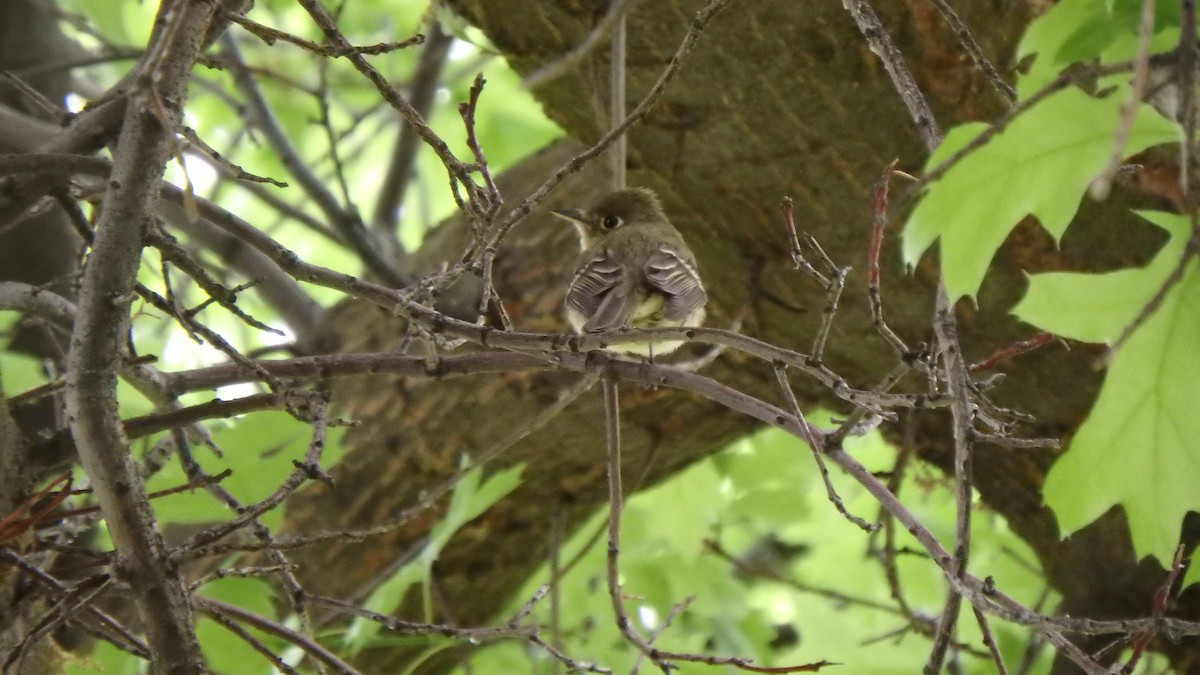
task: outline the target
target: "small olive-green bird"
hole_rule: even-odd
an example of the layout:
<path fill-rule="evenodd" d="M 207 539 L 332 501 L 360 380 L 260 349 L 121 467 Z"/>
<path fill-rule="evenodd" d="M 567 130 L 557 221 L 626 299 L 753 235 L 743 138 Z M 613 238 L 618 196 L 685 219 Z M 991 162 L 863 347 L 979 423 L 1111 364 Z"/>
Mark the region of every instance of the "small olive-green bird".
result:
<path fill-rule="evenodd" d="M 554 214 L 573 223 L 580 232 L 582 251 L 568 290 L 566 304 L 569 322 L 576 332 L 593 333 L 625 328 L 700 326 L 704 319 L 707 296 L 696 268 L 695 258 L 680 234 L 667 218 L 656 195 L 649 189 L 633 188 L 613 192 L 601 198 L 586 211 L 558 210 Z M 682 341 L 664 341 L 652 343 L 630 343 L 612 346 L 612 350 L 641 355 L 663 354 L 678 349 Z"/>

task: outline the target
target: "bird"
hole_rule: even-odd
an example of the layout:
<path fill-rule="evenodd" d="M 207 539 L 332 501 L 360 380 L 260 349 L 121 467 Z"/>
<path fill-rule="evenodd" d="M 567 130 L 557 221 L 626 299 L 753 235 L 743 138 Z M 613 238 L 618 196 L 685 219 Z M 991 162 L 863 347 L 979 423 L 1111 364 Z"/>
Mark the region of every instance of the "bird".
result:
<path fill-rule="evenodd" d="M 596 333 L 627 328 L 700 326 L 704 320 L 707 295 L 698 272 L 695 257 L 676 228 L 669 221 L 656 194 L 647 188 L 630 188 L 612 192 L 602 197 L 586 210 L 570 209 L 551 211 L 555 215 L 574 224 L 581 235 L 581 252 L 567 291 L 566 307 L 569 323 L 577 333 Z M 607 350 L 650 357 L 675 351 L 683 341 L 665 341 L 612 345 Z"/>

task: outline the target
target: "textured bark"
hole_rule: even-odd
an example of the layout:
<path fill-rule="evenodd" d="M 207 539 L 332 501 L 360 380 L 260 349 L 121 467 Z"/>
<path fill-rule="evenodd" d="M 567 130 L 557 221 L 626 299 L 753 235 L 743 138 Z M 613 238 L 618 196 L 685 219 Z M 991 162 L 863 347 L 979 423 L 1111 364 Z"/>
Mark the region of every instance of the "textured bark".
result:
<path fill-rule="evenodd" d="M 709 326 L 741 320 L 743 333 L 805 351 L 821 318 L 824 294 L 791 268 L 777 205 L 784 194 L 795 199 L 798 227 L 813 234 L 835 261 L 864 270 L 870 217 L 870 187 L 890 159 L 915 172 L 926 157 L 885 73 L 838 2 L 765 1 L 736 3 L 714 21 L 682 73 L 631 138 L 630 184 L 654 187 L 694 250 L 711 297 Z M 368 526 L 400 511 L 454 470 L 463 452 L 475 456 L 554 400 L 571 379 L 562 375 L 518 375 L 436 382 L 379 377 L 338 386 L 335 401 L 364 424 L 347 435 L 353 449 L 335 472 L 337 488 L 315 487 L 292 501 L 287 520 L 293 532 Z M 546 427 L 506 453 L 496 466 L 528 461 L 523 487 L 461 531 L 435 568 L 439 610 L 446 619 L 468 625 L 487 621 L 543 558 L 554 517 L 576 524 L 604 501 L 603 426 L 598 392 L 589 392 Z M 1135 562 L 1122 515 L 1117 511 L 1063 542 L 1051 513 L 1041 505 L 1040 487 L 1055 452 L 978 446 L 974 459 L 977 485 L 984 499 L 1032 546 L 1070 615 L 1102 618 L 1145 616 L 1164 573 L 1154 564 Z M 1129 193 L 1101 205 L 1087 203 L 1059 249 L 1034 223 L 1018 227 L 997 259 L 974 306 L 959 304 L 960 332 L 968 359 L 975 360 L 1032 332 L 1007 314 L 1024 289 L 1024 272 L 1052 269 L 1106 269 L 1144 263 L 1162 239 L 1128 215 Z M 622 392 L 625 474 L 653 484 L 755 428 L 754 422 L 689 395 L 663 390 Z M 980 80 L 927 3 L 883 0 L 875 4 L 926 91 L 942 125 L 993 115 L 1000 105 L 991 87 Z M 512 233 L 497 259 L 496 283 L 519 329 L 564 330 L 560 303 L 575 237 L 542 213 L 536 214 Z M 1030 436 L 1069 436 L 1085 416 L 1102 380 L 1087 347 L 1045 349 L 1005 366 L 1006 379 L 993 391 L 998 402 L 1035 415 L 1038 422 L 1021 431 Z M 487 34 L 521 72 L 531 72 L 579 42 L 608 3 L 577 0 L 458 0 L 450 4 Z M 365 542 L 297 552 L 306 584 L 321 592 L 352 596 L 366 592 L 423 535 L 436 512 L 429 519 Z M 825 361 L 856 386 L 869 387 L 891 369 L 896 357 L 872 329 L 863 274 L 853 274 L 834 327 Z M 630 20 L 629 99 L 636 102 L 660 74 L 700 1 L 642 2 Z M 602 52 L 571 73 L 536 90 L 548 113 L 576 139 L 596 138 L 607 93 L 607 56 Z M 928 341 L 936 265 L 927 258 L 913 276 L 902 273 L 894 235 L 884 253 L 884 294 L 889 322 L 910 345 Z M 1038 3 L 979 0 L 956 3 L 987 53 L 1002 67 L 1010 63 L 1016 39 Z M 376 308 L 346 303 L 333 311 L 324 340 L 344 351 L 395 347 L 403 326 Z M 770 367 L 730 352 L 705 370 L 707 375 L 771 401 L 778 398 Z M 574 150 L 564 143 L 505 175 L 504 194 L 513 205 Z M 946 469 L 953 455 L 948 415 L 918 415 L 920 456 Z M 466 233 L 454 223 L 445 225 L 419 254 L 428 268 L 456 256 Z M 598 167 L 572 178 L 553 205 L 579 205 L 605 189 Z M 792 378 L 801 404 L 846 408 L 815 382 Z M 361 657 L 365 670 L 393 673 L 406 653 L 382 648 Z M 1159 645 L 1186 669 L 1200 651 L 1195 640 Z M 1185 594 L 1171 612 L 1181 616 L 1200 617 L 1195 593 Z M 470 298 L 469 287 L 447 294 L 456 297 Z"/>

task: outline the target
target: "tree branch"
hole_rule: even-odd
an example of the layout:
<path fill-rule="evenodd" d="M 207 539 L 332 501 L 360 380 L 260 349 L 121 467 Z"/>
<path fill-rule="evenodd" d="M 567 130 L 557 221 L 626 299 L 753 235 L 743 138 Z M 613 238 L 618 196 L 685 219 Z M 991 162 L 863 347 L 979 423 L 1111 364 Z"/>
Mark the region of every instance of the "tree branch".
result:
<path fill-rule="evenodd" d="M 170 153 L 192 67 L 216 8 L 213 2 L 165 2 L 160 9 L 161 29 L 142 63 L 138 85 L 125 114 L 96 238 L 86 265 L 68 361 L 67 411 L 80 458 L 100 503 L 118 557 L 112 568 L 115 578 L 129 586 L 144 626 L 155 669 L 163 673 L 203 673 L 205 666 L 193 625 L 190 605 L 177 567 L 169 562 L 129 446 L 121 427 L 116 393 L 118 368 L 125 338 L 144 234 L 153 221 L 159 181 Z"/>

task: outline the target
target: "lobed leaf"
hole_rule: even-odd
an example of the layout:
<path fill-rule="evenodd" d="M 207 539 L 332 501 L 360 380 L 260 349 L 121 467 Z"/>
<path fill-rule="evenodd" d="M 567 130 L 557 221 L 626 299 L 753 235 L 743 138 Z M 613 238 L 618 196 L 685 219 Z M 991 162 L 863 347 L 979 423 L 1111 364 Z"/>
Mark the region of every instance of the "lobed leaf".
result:
<path fill-rule="evenodd" d="M 1195 386 L 1200 380 L 1200 361 L 1194 356 L 1200 342 L 1200 274 L 1195 260 L 1190 261 L 1181 281 L 1168 292 L 1160 306 L 1114 356 L 1098 399 L 1067 451 L 1050 470 L 1044 489 L 1044 500 L 1055 512 L 1063 535 L 1070 535 L 1119 504 L 1126 512 L 1137 556 L 1154 555 L 1164 566 L 1172 559 L 1186 512 L 1200 509 L 1200 417 L 1194 410 Z M 1166 214 L 1142 214 L 1173 236 L 1151 263 L 1144 268 L 1097 275 L 1066 273 L 1034 275 L 1027 297 L 1013 310 L 1021 319 L 1064 336 L 1094 342 L 1114 340 L 1140 314 L 1179 262 L 1191 230 L 1185 218 Z"/>
<path fill-rule="evenodd" d="M 910 217 L 903 233 L 904 262 L 913 265 L 935 240 L 940 240 L 942 273 L 951 299 L 975 295 L 996 251 L 1014 227 L 1027 215 L 1033 215 L 1058 240 L 1074 216 L 1085 190 L 1106 166 L 1119 120 L 1126 87 L 1104 98 L 1093 97 L 1075 88 L 1052 95 L 1013 120 L 1007 128 L 952 167 L 940 180 L 935 181 Z M 1127 157 L 1157 144 L 1178 141 L 1177 127 L 1144 106 L 1135 119 L 1124 150 Z M 943 145 L 949 149 L 961 148 L 981 133 L 981 125 L 971 124 L 951 131 Z M 931 159 L 930 168 L 952 153 L 939 149 Z"/>

